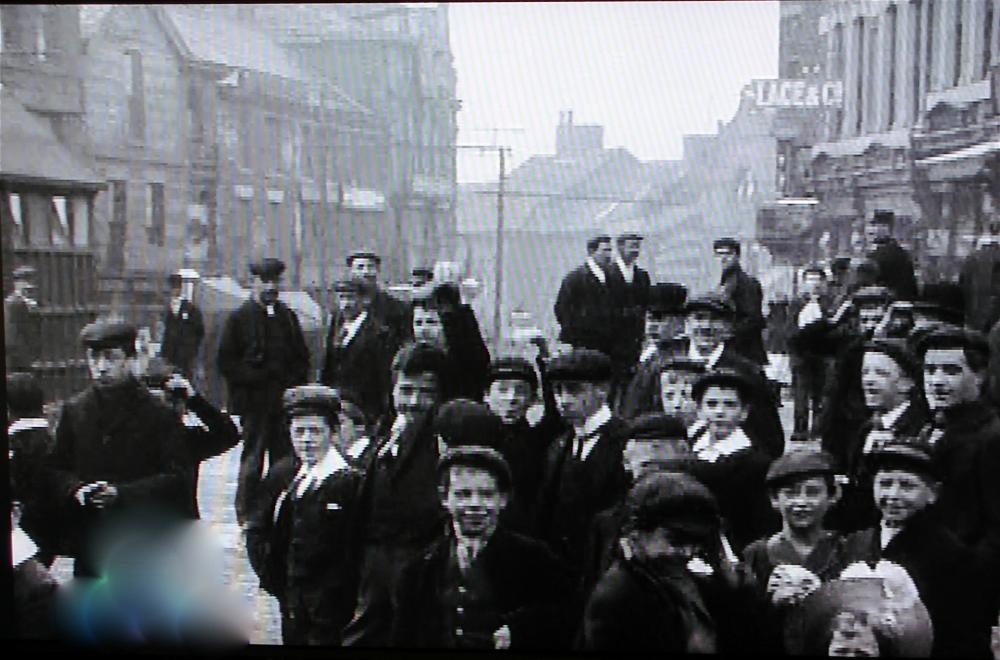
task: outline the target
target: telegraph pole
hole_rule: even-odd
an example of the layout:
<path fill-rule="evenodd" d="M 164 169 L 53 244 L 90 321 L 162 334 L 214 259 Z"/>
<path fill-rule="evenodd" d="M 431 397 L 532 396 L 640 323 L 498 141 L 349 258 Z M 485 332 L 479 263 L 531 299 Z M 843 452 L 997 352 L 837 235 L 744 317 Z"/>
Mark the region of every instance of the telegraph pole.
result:
<path fill-rule="evenodd" d="M 497 202 L 496 252 L 495 275 L 494 308 L 494 336 L 496 344 L 496 351 L 498 354 L 502 343 L 501 335 L 503 323 L 502 324 L 501 307 L 503 278 L 504 212 L 505 158 L 505 147 L 498 147 L 499 166 Z"/>

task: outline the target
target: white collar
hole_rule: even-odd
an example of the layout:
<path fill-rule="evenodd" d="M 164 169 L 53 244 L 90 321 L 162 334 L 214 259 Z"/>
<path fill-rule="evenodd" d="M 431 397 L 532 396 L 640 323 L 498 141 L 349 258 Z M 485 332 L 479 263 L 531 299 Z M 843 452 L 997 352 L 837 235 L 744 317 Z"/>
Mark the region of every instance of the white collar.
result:
<path fill-rule="evenodd" d="M 891 429 L 899 419 L 906 411 L 909 408 L 910 404 L 909 400 L 905 400 L 895 408 L 882 416 L 882 421 L 884 428 Z"/>
<path fill-rule="evenodd" d="M 588 256 L 586 260 L 586 265 L 592 273 L 602 284 L 606 284 L 606 275 L 602 268 L 592 259 L 594 258 Z"/>
<path fill-rule="evenodd" d="M 171 299 L 170 305 L 173 315 L 178 315 L 181 307 L 183 303 L 183 297 L 176 297 Z"/>
<path fill-rule="evenodd" d="M 18 526 L 11 531 L 11 557 L 12 561 L 11 566 L 16 567 L 25 561 L 32 558 L 38 552 L 38 547 L 28 534 Z"/>
<path fill-rule="evenodd" d="M 616 263 L 626 282 L 630 284 L 633 282 L 635 270 L 635 263 L 626 265 L 620 255 L 616 253 L 614 257 Z"/>
<path fill-rule="evenodd" d="M 695 443 L 693 451 L 699 459 L 714 463 L 719 457 L 731 455 L 752 446 L 748 438 L 742 428 L 737 427 L 731 434 L 722 440 L 712 443 L 710 432 L 703 434 Z"/>
<path fill-rule="evenodd" d="M 309 469 L 305 469 L 304 464 L 299 471 L 299 475 L 304 477 L 298 486 L 296 496 L 301 497 L 309 489 L 322 483 L 335 472 L 347 469 L 348 465 L 337 449 L 331 446 L 321 460 Z"/>
<path fill-rule="evenodd" d="M 889 527 L 882 523 L 880 525 L 880 547 L 884 550 L 894 537 L 900 532 L 901 528 L 899 527 Z"/>
<path fill-rule="evenodd" d="M 43 429 L 49 430 L 48 420 L 44 418 L 30 417 L 16 420 L 9 425 L 7 431 L 8 436 L 14 435 L 15 433 L 26 430 Z"/>
<path fill-rule="evenodd" d="M 347 329 L 347 333 L 341 345 L 343 347 L 349 345 L 352 340 L 360 329 L 361 326 L 367 318 L 368 314 L 367 310 L 365 310 L 352 321 L 346 323 L 344 327 Z"/>
<path fill-rule="evenodd" d="M 696 419 L 691 425 L 688 429 L 687 435 L 688 439 L 694 439 L 700 434 L 707 429 L 707 423 L 702 419 Z"/>
<path fill-rule="evenodd" d="M 370 444 L 370 439 L 366 436 L 364 436 L 359 438 L 348 448 L 346 452 L 349 457 L 356 460 L 360 457 Z"/>
<path fill-rule="evenodd" d="M 725 342 L 719 343 L 708 356 L 705 356 L 698 351 L 694 342 L 689 343 L 689 358 L 701 362 L 705 362 L 706 366 L 709 370 L 713 369 L 720 359 L 725 349 Z"/>
<path fill-rule="evenodd" d="M 575 429 L 578 437 L 585 437 L 591 435 L 611 419 L 611 411 L 607 404 L 604 404 L 584 422 L 583 427 Z"/>
<path fill-rule="evenodd" d="M 653 356 L 657 354 L 658 350 L 656 343 L 648 343 L 640 356 L 639 361 L 640 363 L 644 363 L 650 360 Z"/>

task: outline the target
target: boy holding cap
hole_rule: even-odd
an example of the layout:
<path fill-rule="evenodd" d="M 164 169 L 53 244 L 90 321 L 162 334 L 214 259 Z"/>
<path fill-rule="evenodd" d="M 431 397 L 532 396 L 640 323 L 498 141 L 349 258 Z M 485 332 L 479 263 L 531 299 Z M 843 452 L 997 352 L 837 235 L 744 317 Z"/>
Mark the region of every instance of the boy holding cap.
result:
<path fill-rule="evenodd" d="M 248 555 L 263 589 L 278 599 L 282 617 L 282 643 L 288 645 L 340 645 L 342 628 L 350 619 L 355 603 L 358 556 L 357 547 L 358 505 L 357 496 L 361 475 L 349 465 L 337 449 L 335 439 L 339 425 L 339 400 L 335 391 L 322 385 L 306 385 L 288 389 L 283 397 L 294 453 L 280 462 L 270 471 L 248 525 L 246 539 Z"/>

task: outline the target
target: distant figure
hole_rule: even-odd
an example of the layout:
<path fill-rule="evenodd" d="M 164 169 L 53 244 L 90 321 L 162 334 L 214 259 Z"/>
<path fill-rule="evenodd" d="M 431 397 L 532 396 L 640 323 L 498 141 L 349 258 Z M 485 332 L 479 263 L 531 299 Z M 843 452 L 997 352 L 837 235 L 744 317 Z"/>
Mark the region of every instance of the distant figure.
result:
<path fill-rule="evenodd" d="M 807 350 L 796 350 L 791 347 L 797 344 L 793 340 L 789 347 L 792 371 L 792 386 L 794 405 L 794 432 L 808 432 L 810 428 L 810 419 L 818 419 L 821 411 L 822 395 L 827 373 L 832 365 L 832 360 L 826 356 Z M 788 334 L 791 338 L 808 326 L 824 319 L 835 311 L 831 309 L 831 303 L 826 288 L 826 272 L 820 267 L 815 265 L 804 269 L 802 276 L 803 282 L 802 295 L 791 303 L 788 322 L 789 330 Z"/>
<path fill-rule="evenodd" d="M 193 378 L 197 360 L 205 333 L 205 328 L 201 311 L 195 304 L 184 295 L 182 273 L 172 273 L 168 278 L 170 289 L 170 302 L 163 315 L 164 331 L 159 356 L 177 368 L 189 380 Z"/>
<path fill-rule="evenodd" d="M 618 301 L 610 284 L 608 275 L 612 257 L 610 235 L 598 235 L 589 240 L 586 245 L 588 254 L 585 263 L 569 273 L 562 281 L 554 308 L 555 316 L 561 327 L 559 340 L 576 348 L 586 348 L 599 351 L 611 358 L 621 340 L 616 327 Z"/>
<path fill-rule="evenodd" d="M 739 262 L 741 250 L 739 242 L 732 238 L 723 238 L 715 241 L 713 249 L 722 267 L 721 287 L 735 309 L 735 314 L 731 344 L 733 349 L 745 358 L 759 365 L 766 365 L 768 361 L 761 334 L 766 325 L 762 310 L 762 290 L 759 281 L 742 270 Z"/>
<path fill-rule="evenodd" d="M 976 249 L 965 259 L 959 279 L 963 292 L 966 320 L 969 327 L 980 332 L 988 332 L 1000 318 L 1000 221 L 990 222 L 989 232 L 982 236 Z"/>
<path fill-rule="evenodd" d="M 22 266 L 13 271 L 13 292 L 4 299 L 4 329 L 7 372 L 30 372 L 34 362 L 40 358 L 41 348 L 41 335 L 40 318 L 37 313 L 38 303 L 34 298 L 35 288 L 34 282 L 35 269 L 29 266 Z"/>
<path fill-rule="evenodd" d="M 644 336 L 646 311 L 649 301 L 651 282 L 649 273 L 636 264 L 638 258 L 643 237 L 636 233 L 624 233 L 617 237 L 613 268 L 609 269 L 611 287 L 619 291 L 616 295 L 622 308 L 621 327 L 620 366 L 629 379 L 639 358 Z"/>
<path fill-rule="evenodd" d="M 871 251 L 868 256 L 878 265 L 878 283 L 893 292 L 897 300 L 914 301 L 917 295 L 917 286 L 912 258 L 908 252 L 898 244 L 893 235 L 895 219 L 894 212 L 885 210 L 876 210 L 865 228 L 867 245 Z"/>

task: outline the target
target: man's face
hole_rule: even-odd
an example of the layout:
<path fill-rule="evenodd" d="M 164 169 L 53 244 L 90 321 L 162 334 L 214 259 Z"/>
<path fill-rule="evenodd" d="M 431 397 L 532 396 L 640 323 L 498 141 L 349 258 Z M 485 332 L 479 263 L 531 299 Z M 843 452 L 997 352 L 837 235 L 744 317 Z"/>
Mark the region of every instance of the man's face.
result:
<path fill-rule="evenodd" d="M 720 387 L 714 385 L 707 388 L 698 407 L 699 411 L 699 417 L 707 423 L 709 432 L 717 439 L 725 438 L 733 432 L 747 418 L 747 407 L 742 401 L 736 389 Z"/>
<path fill-rule="evenodd" d="M 730 322 L 706 310 L 697 310 L 688 315 L 688 334 L 692 342 L 700 353 L 709 353 L 729 337 L 731 326 Z"/>
<path fill-rule="evenodd" d="M 826 286 L 826 282 L 824 278 L 818 274 L 813 272 L 809 272 L 804 275 L 803 282 L 803 292 L 808 296 L 819 296 L 824 293 Z"/>
<path fill-rule="evenodd" d="M 175 299 L 181 297 L 182 289 L 180 284 L 174 284 L 176 285 L 171 285 L 170 290 L 170 298 Z"/>
<path fill-rule="evenodd" d="M 371 285 L 376 285 L 379 271 L 379 267 L 374 259 L 361 257 L 354 259 L 351 264 L 350 269 L 352 277 L 365 281 Z"/>
<path fill-rule="evenodd" d="M 500 417 L 504 424 L 510 425 L 524 419 L 533 399 L 533 392 L 529 383 L 520 379 L 498 379 L 491 382 L 486 399 L 487 405 L 492 412 Z"/>
<path fill-rule="evenodd" d="M 685 532 L 664 527 L 658 527 L 652 530 L 640 530 L 633 533 L 632 537 L 639 547 L 647 560 L 657 563 L 685 564 L 696 556 L 703 554 L 706 545 L 703 539 Z"/>
<path fill-rule="evenodd" d="M 316 465 L 329 449 L 333 438 L 333 433 L 326 418 L 321 415 L 303 415 L 292 418 L 290 425 L 290 433 L 293 449 L 302 462 L 308 466 Z"/>
<path fill-rule="evenodd" d="M 610 241 L 600 243 L 594 253 L 591 255 L 596 263 L 603 267 L 607 267 L 610 265 L 612 258 L 612 250 Z"/>
<path fill-rule="evenodd" d="M 415 341 L 429 343 L 442 349 L 446 349 L 446 343 L 443 325 L 439 314 L 437 310 L 432 310 L 421 307 L 414 307 L 413 312 L 413 333 Z"/>
<path fill-rule="evenodd" d="M 135 369 L 135 358 L 127 356 L 125 351 L 120 348 L 104 348 L 99 350 L 87 349 L 88 366 L 93 383 L 99 387 L 111 387 L 123 383 L 133 374 Z"/>
<path fill-rule="evenodd" d="M 595 413 L 605 404 L 607 397 L 607 385 L 581 381 L 555 381 L 553 385 L 557 406 L 562 417 L 570 424 L 576 426 L 583 425 L 587 419 Z"/>
<path fill-rule="evenodd" d="M 881 305 L 866 305 L 859 307 L 858 313 L 858 322 L 860 331 L 865 334 L 870 336 L 884 317 L 888 307 Z"/>
<path fill-rule="evenodd" d="M 888 526 L 895 527 L 901 526 L 915 514 L 933 503 L 936 498 L 936 490 L 923 476 L 904 470 L 878 470 L 874 480 L 874 499 L 882 515 L 882 522 Z"/>
<path fill-rule="evenodd" d="M 688 426 L 697 418 L 698 407 L 692 396 L 692 390 L 695 374 L 686 371 L 672 370 L 664 370 L 660 376 L 660 389 L 662 406 L 664 413 L 678 417 Z"/>
<path fill-rule="evenodd" d="M 622 241 L 619 245 L 619 252 L 622 259 L 626 264 L 631 264 L 635 262 L 640 254 L 641 246 L 641 240 L 629 238 Z"/>
<path fill-rule="evenodd" d="M 964 351 L 960 348 L 952 349 L 930 349 L 926 352 L 923 363 L 924 385 L 926 400 L 932 411 L 945 410 L 957 404 L 976 401 L 981 397 L 983 378 L 983 374 L 978 374 L 969 367 Z"/>
<path fill-rule="evenodd" d="M 908 377 L 893 359 L 881 352 L 866 352 L 863 357 L 861 373 L 861 381 L 866 407 L 875 412 L 884 413 L 892 410 L 902 404 L 908 396 L 913 386 L 912 380 Z"/>
<path fill-rule="evenodd" d="M 733 249 L 723 248 L 715 251 L 716 256 L 720 264 L 723 271 L 725 271 L 739 263 L 739 257 Z"/>
<path fill-rule="evenodd" d="M 254 294 L 263 305 L 272 305 L 278 301 L 279 286 L 278 278 L 272 278 L 262 279 L 256 276 L 253 281 L 253 286 Z"/>
<path fill-rule="evenodd" d="M 867 223 L 865 227 L 865 240 L 869 246 L 873 246 L 887 239 L 891 236 L 891 231 L 888 225 L 882 224 Z"/>
<path fill-rule="evenodd" d="M 346 319 L 351 320 L 355 319 L 360 313 L 362 308 L 360 300 L 356 292 L 352 291 L 341 291 L 337 293 L 337 305 L 340 312 Z"/>
<path fill-rule="evenodd" d="M 437 402 L 439 394 L 439 385 L 437 375 L 430 372 L 426 372 L 416 375 L 398 374 L 393 389 L 393 402 L 396 412 L 402 415 L 412 415 L 424 413 L 430 410 Z"/>
<path fill-rule="evenodd" d="M 779 488 L 771 497 L 772 506 L 777 510 L 791 529 L 803 531 L 820 527 L 825 515 L 837 499 L 830 492 L 825 479 L 821 476 L 812 476 L 790 483 Z"/>
<path fill-rule="evenodd" d="M 686 440 L 682 439 L 673 440 L 663 439 L 628 439 L 623 454 L 625 468 L 633 477 L 636 482 L 652 472 L 669 470 L 677 465 L 679 461 L 687 457 L 686 446 Z"/>
<path fill-rule="evenodd" d="M 645 319 L 645 336 L 648 341 L 654 344 L 659 344 L 671 338 L 666 336 L 667 328 L 667 324 L 663 315 L 657 312 L 647 312 Z"/>
<path fill-rule="evenodd" d="M 448 484 L 443 503 L 462 536 L 476 538 L 486 537 L 495 529 L 499 515 L 507 504 L 508 495 L 501 490 L 495 476 L 489 471 L 476 467 L 456 465 L 449 468 Z"/>

